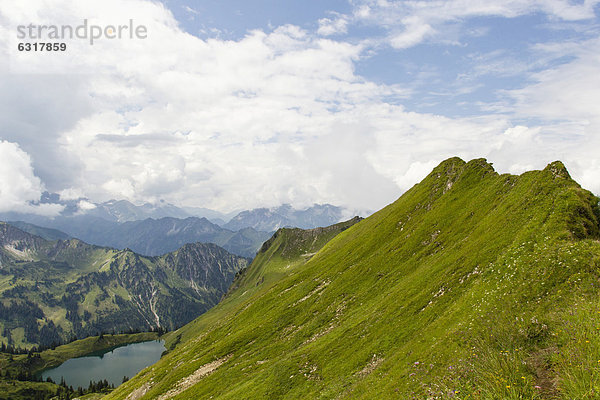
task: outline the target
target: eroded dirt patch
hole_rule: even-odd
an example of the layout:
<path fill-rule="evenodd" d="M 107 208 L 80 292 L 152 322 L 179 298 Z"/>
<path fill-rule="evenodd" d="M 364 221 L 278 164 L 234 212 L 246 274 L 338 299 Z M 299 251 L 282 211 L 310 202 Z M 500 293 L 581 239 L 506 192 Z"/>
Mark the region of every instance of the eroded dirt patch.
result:
<path fill-rule="evenodd" d="M 559 394 L 557 386 L 557 380 L 555 373 L 549 360 L 551 355 L 557 351 L 555 348 L 548 348 L 546 349 L 541 349 L 532 355 L 528 362 L 532 367 L 536 376 L 536 384 L 540 389 L 542 398 L 551 399 L 559 398 Z"/>
<path fill-rule="evenodd" d="M 371 373 L 383 362 L 383 358 L 382 358 L 375 354 L 373 354 L 373 356 L 371 360 L 362 370 L 357 373 L 358 376 L 363 377 L 367 376 Z"/>
<path fill-rule="evenodd" d="M 127 396 L 126 400 L 137 400 L 144 396 L 150 389 L 152 386 L 151 382 L 148 382 L 136 389 Z"/>
<path fill-rule="evenodd" d="M 158 397 L 158 400 L 165 400 L 170 399 L 181 393 L 197 383 L 204 377 L 214 372 L 217 368 L 230 359 L 232 356 L 231 354 L 215 361 L 205 364 L 200 367 L 190 375 L 180 380 L 175 386 L 167 392 Z"/>

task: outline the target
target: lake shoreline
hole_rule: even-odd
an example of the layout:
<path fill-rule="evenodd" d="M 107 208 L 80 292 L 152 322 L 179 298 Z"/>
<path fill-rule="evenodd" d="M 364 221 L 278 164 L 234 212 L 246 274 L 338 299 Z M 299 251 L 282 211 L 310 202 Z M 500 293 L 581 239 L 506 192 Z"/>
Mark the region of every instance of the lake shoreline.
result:
<path fill-rule="evenodd" d="M 55 382 L 65 382 L 67 386 L 86 388 L 92 382 L 100 382 L 117 387 L 127 379 L 133 376 L 143 369 L 159 360 L 165 350 L 164 341 L 159 339 L 124 344 L 98 351 L 79 357 L 69 359 L 57 367 L 48 368 L 38 372 L 37 376 L 43 380 L 51 379 Z"/>
<path fill-rule="evenodd" d="M 57 367 L 70 359 L 83 357 L 100 352 L 107 352 L 113 349 L 130 344 L 155 340 L 160 339 L 158 333 L 152 332 L 143 332 L 132 334 L 106 334 L 99 336 L 94 336 L 72 342 L 64 345 L 58 346 L 54 349 L 48 349 L 39 353 L 43 364 L 36 363 L 29 371 L 34 375 L 36 375 L 44 370 Z"/>
<path fill-rule="evenodd" d="M 7 371 L 14 375 L 25 372 L 35 376 L 44 370 L 57 367 L 68 360 L 74 358 L 82 357 L 95 352 L 104 351 L 108 349 L 128 344 L 155 340 L 161 337 L 155 332 L 144 332 L 132 334 L 108 334 L 90 337 L 74 341 L 70 343 L 58 346 L 54 349 L 49 349 L 30 354 L 16 354 L 0 353 L 0 369 Z"/>

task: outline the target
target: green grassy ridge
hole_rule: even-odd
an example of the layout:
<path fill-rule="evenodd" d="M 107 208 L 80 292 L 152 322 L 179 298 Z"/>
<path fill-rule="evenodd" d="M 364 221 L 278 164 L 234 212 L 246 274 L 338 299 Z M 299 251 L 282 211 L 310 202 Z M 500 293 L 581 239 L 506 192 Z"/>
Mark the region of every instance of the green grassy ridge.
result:
<path fill-rule="evenodd" d="M 174 252 L 154 257 L 141 256 L 127 249 L 119 250 L 90 245 L 76 239 L 49 241 L 26 233 L 5 223 L 0 223 L 0 263 L 0 341 L 27 348 L 36 345 L 46 346 L 70 339 L 74 336 L 84 337 L 110 331 L 149 330 L 157 326 L 173 329 L 189 321 L 215 305 L 226 291 L 236 272 L 247 265 L 249 260 L 229 253 L 216 245 L 198 243 L 186 245 Z"/>
<path fill-rule="evenodd" d="M 271 291 L 273 286 L 284 276 L 289 276 L 295 273 L 296 268 L 304 264 L 319 250 L 337 235 L 360 221 L 359 217 L 327 227 L 307 230 L 295 228 L 282 228 L 277 231 L 270 240 L 265 243 L 253 261 L 250 267 L 242 271 L 232 285 L 232 291 L 214 308 L 199 318 L 176 331 L 167 333 L 163 337 L 170 354 L 176 346 L 180 346 L 185 343 L 196 339 L 198 331 L 209 330 L 232 322 L 245 307 L 255 299 Z M 182 359 L 176 363 L 186 361 Z"/>
<path fill-rule="evenodd" d="M 355 218 L 326 227 L 305 230 L 297 228 L 281 228 L 262 246 L 253 261 L 252 266 L 244 270 L 243 274 L 231 285 L 230 292 L 242 288 L 246 291 L 265 282 L 275 282 L 288 273 L 295 266 L 308 260 L 329 241 L 338 234 L 361 220 L 360 216 Z"/>
<path fill-rule="evenodd" d="M 283 277 L 294 273 L 297 267 L 305 263 L 330 240 L 338 234 L 361 220 L 358 216 L 354 218 L 328 227 L 306 230 L 295 228 L 280 228 L 262 247 L 249 267 L 241 271 L 232 284 L 229 292 L 219 304 L 202 318 L 197 319 L 176 331 L 170 332 L 165 335 L 166 347 L 171 350 L 179 343 L 195 337 L 197 330 L 225 322 L 224 317 L 233 318 L 249 300 L 255 298 L 266 292 Z M 297 250 L 296 256 L 292 256 L 286 249 Z"/>
<path fill-rule="evenodd" d="M 180 344 L 169 354 L 110 395 L 108 399 L 123 399 L 133 390 L 147 384 L 149 389 L 143 399 L 154 398 L 173 388 L 200 367 L 217 359 L 227 359 L 223 365 L 175 398 L 409 398 L 477 398 L 481 399 L 596 398 L 600 393 L 597 385 L 600 365 L 593 350 L 600 347 L 599 281 L 600 257 L 598 199 L 573 181 L 560 161 L 519 176 L 497 174 L 483 158 L 466 163 L 456 158 L 445 161 L 394 203 L 334 237 L 305 263 L 301 258 L 302 250 L 295 251 L 295 264 L 286 259 L 276 237 L 246 272 L 246 283 L 231 293 L 225 302 L 179 331 Z M 291 272 L 276 276 L 270 284 L 248 296 L 259 269 L 279 271 L 292 263 Z"/>

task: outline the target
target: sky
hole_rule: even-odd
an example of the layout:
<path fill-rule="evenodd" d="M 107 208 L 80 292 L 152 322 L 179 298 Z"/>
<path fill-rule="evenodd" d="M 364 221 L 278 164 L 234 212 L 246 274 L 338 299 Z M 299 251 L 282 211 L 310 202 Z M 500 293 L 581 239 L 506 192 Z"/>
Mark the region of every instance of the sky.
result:
<path fill-rule="evenodd" d="M 519 174 L 561 159 L 581 186 L 600 195 L 600 0 L 429 0 L 203 0 L 195 1 L 173 0 L 35 0 L 24 2 L 0 0 L 0 212 L 17 211 L 52 216 L 62 211 L 59 204 L 39 204 L 43 191 L 58 193 L 63 200 L 84 198 L 96 202 L 122 198 L 138 204 L 164 200 L 179 206 L 204 207 L 224 212 L 290 203 L 299 209 L 317 203 L 329 203 L 357 210 L 377 210 L 396 199 L 450 156 L 488 159 L 500 173 Z M 66 51 L 20 51 L 18 47 L 39 42 L 65 44 Z"/>

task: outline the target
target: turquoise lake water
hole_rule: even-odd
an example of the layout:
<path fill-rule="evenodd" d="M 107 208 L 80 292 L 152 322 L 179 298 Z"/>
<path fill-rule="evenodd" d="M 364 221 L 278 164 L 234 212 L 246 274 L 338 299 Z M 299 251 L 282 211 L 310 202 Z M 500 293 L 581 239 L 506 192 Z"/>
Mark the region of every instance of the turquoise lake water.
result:
<path fill-rule="evenodd" d="M 43 379 L 50 377 L 58 384 L 63 376 L 65 381 L 69 386 L 87 388 L 91 380 L 97 381 L 106 379 L 109 383 L 117 386 L 121 384 L 124 376 L 131 378 L 141 370 L 159 360 L 162 353 L 165 349 L 163 342 L 157 340 L 145 342 L 129 344 L 101 354 L 95 354 L 68 360 L 58 367 L 44 371 L 41 374 Z"/>

